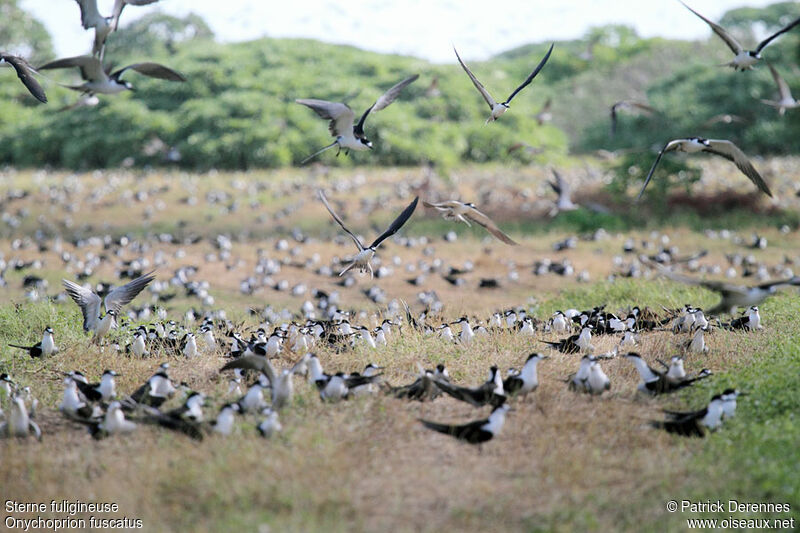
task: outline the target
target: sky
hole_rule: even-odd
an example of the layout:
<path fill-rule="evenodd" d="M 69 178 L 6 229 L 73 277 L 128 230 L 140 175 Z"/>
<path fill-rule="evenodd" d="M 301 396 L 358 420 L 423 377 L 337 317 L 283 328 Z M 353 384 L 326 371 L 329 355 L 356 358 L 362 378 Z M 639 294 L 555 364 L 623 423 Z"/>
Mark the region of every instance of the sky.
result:
<path fill-rule="evenodd" d="M 611 24 L 632 25 L 642 37 L 657 36 L 686 39 L 701 39 L 710 36 L 710 28 L 675 0 L 558 0 L 554 1 L 504 0 L 495 3 L 475 0 L 294 0 L 162 0 L 153 6 L 127 7 L 121 18 L 122 27 L 143 14 L 156 10 L 179 16 L 193 12 L 203 17 L 221 42 L 250 40 L 262 37 L 297 37 L 312 38 L 334 43 L 349 44 L 373 51 L 417 56 L 438 63 L 453 62 L 452 45 L 456 46 L 464 59 L 481 59 L 523 44 L 581 37 L 590 27 Z M 56 50 L 59 56 L 82 55 L 90 49 L 92 33 L 81 28 L 78 4 L 73 0 L 21 0 L 20 5 L 41 20 L 53 37 Z M 712 20 L 718 19 L 726 10 L 746 5 L 763 6 L 778 0 L 697 0 L 689 3 L 696 10 Z M 114 0 L 97 0 L 100 13 L 110 14 Z"/>

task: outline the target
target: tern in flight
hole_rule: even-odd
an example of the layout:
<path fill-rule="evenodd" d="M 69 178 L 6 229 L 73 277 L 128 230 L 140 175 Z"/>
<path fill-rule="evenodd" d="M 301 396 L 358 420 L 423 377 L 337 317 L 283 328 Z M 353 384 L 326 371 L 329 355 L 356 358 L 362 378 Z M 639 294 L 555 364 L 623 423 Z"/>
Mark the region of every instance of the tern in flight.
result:
<path fill-rule="evenodd" d="M 697 137 L 684 138 L 670 141 L 662 148 L 649 172 L 642 188 L 638 196 L 637 201 L 641 198 L 653 175 L 654 171 L 665 152 L 676 151 L 689 153 L 706 152 L 718 155 L 734 162 L 738 169 L 748 177 L 762 192 L 771 197 L 773 196 L 768 186 L 761 176 L 752 165 L 747 157 L 735 144 L 728 140 L 708 139 Z"/>
<path fill-rule="evenodd" d="M 766 104 L 776 108 L 781 116 L 785 115 L 785 110 L 800 107 L 800 101 L 797 100 L 792 96 L 790 88 L 786 82 L 772 65 L 768 64 L 772 76 L 778 88 L 780 100 L 776 101 L 763 99 L 761 101 Z"/>
<path fill-rule="evenodd" d="M 406 223 L 413 213 L 417 205 L 419 198 L 415 198 L 392 223 L 387 230 L 375 239 L 369 247 L 365 247 L 355 234 L 350 231 L 344 224 L 340 218 L 331 208 L 323 192 L 319 190 L 319 197 L 332 217 L 353 240 L 359 251 L 355 256 L 352 261 L 338 276 L 341 276 L 353 268 L 357 268 L 362 272 L 369 271 L 372 279 L 373 275 L 373 270 L 370 262 L 377 248 L 384 240 L 393 235 Z"/>
<path fill-rule="evenodd" d="M 159 0 L 115 0 L 111 16 L 105 17 L 100 14 L 97 4 L 97 0 L 76 0 L 79 6 L 81 13 L 81 22 L 84 29 L 95 28 L 95 36 L 92 54 L 98 55 L 102 58 L 106 40 L 109 34 L 117 29 L 120 15 L 126 4 L 127 5 L 145 6 L 156 2 Z"/>
<path fill-rule="evenodd" d="M 431 203 L 423 200 L 423 205 L 429 208 L 433 208 L 442 212 L 444 220 L 451 220 L 463 222 L 467 225 L 471 227 L 470 221 L 477 223 L 483 227 L 499 240 L 510 245 L 517 245 L 518 243 L 513 240 L 503 232 L 499 228 L 490 218 L 476 208 L 473 203 L 465 203 L 455 200 L 436 203 Z"/>
<path fill-rule="evenodd" d="M 101 62 L 98 58 L 91 56 L 77 56 L 57 60 L 41 66 L 39 70 L 76 67 L 80 68 L 81 76 L 85 83 L 75 86 L 66 86 L 67 88 L 92 95 L 97 93 L 102 94 L 116 94 L 128 90 L 134 90 L 130 82 L 120 79 L 127 70 L 132 70 L 149 77 L 184 83 L 187 79 L 177 72 L 165 66 L 156 63 L 148 62 L 137 63 L 126 66 L 110 73 L 103 67 Z"/>
<path fill-rule="evenodd" d="M 776 293 L 778 288 L 784 286 L 800 286 L 800 276 L 795 276 L 791 278 L 769 282 L 754 286 L 744 286 L 718 281 L 697 279 L 676 273 L 660 265 L 656 265 L 660 273 L 672 280 L 692 285 L 700 286 L 708 290 L 718 293 L 721 297 L 721 301 L 715 306 L 704 313 L 710 317 L 722 313 L 734 314 L 738 307 L 747 308 L 761 304 L 768 297 Z"/>
<path fill-rule="evenodd" d="M 42 103 L 47 103 L 47 98 L 43 89 L 33 75 L 34 69 L 26 60 L 21 57 L 9 54 L 4 52 L 0 52 L 0 65 L 5 63 L 13 67 L 21 81 L 33 96 Z"/>
<path fill-rule="evenodd" d="M 521 85 L 516 88 L 504 102 L 498 103 L 494 99 L 461 59 L 457 51 L 453 49 L 460 64 L 472 81 L 477 90 L 480 92 L 491 110 L 491 115 L 486 121 L 486 125 L 491 121 L 495 121 L 507 110 L 512 99 L 524 88 L 531 83 L 534 78 L 543 67 L 550 57 L 554 44 L 551 44 L 551 46 L 541 61 Z"/>
<path fill-rule="evenodd" d="M 116 287 L 110 290 L 103 299 L 93 291 L 66 279 L 61 281 L 69 295 L 81 309 L 84 319 L 83 327 L 85 331 L 93 331 L 96 337 L 104 335 L 113 325 L 114 315 L 118 314 L 123 306 L 129 303 L 146 287 L 155 279 L 152 271 L 122 286 Z M 105 307 L 106 315 L 101 318 L 101 304 Z"/>
<path fill-rule="evenodd" d="M 355 114 L 348 104 L 315 99 L 296 99 L 296 103 L 304 105 L 310 108 L 325 120 L 330 120 L 329 131 L 336 140 L 329 145 L 319 150 L 302 161 L 301 165 L 334 146 L 338 146 L 337 157 L 342 148 L 349 154 L 349 150 L 362 151 L 372 149 L 372 143 L 366 136 L 364 132 L 364 124 L 370 112 L 378 112 L 393 103 L 405 87 L 418 79 L 419 75 L 415 74 L 403 80 L 392 87 L 377 99 L 362 115 L 358 123 L 354 127 Z"/>
<path fill-rule="evenodd" d="M 681 1 L 684 6 L 710 26 L 713 31 L 721 38 L 735 55 L 734 59 L 725 65 L 741 71 L 752 69 L 753 65 L 761 59 L 761 51 L 772 41 L 779 36 L 800 24 L 800 18 L 796 19 L 775 33 L 760 42 L 754 50 L 745 50 L 739 42 L 722 27 L 706 18 Z"/>
<path fill-rule="evenodd" d="M 649 116 L 655 113 L 657 111 L 652 107 L 642 103 L 631 100 L 622 100 L 613 104 L 610 109 L 611 125 L 611 134 L 612 138 L 616 134 L 618 119 L 618 112 L 621 110 L 639 111 Z"/>

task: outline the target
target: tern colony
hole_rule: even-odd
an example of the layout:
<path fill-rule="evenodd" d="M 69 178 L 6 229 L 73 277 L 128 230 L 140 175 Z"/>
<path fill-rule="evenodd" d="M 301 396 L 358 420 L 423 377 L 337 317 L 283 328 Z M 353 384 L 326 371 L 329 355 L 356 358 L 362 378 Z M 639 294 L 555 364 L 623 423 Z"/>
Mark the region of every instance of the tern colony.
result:
<path fill-rule="evenodd" d="M 276 324 L 269 334 L 261 327 L 246 340 L 226 318 L 208 314 L 196 334 L 172 321 L 159 320 L 148 326 L 124 327 L 132 335 L 126 347 L 115 346 L 118 351 L 144 358 L 152 353 L 189 359 L 224 351 L 218 337 L 232 340 L 221 372 L 231 372 L 229 394 L 239 397 L 222 405 L 210 421 L 203 411 L 209 400 L 205 394 L 171 380 L 166 362 L 138 389 L 127 395 L 116 392 L 116 371 L 107 369 L 94 384 L 78 370 L 66 374 L 60 411 L 71 420 L 86 427 L 95 438 L 134 431 L 142 423 L 154 424 L 201 440 L 208 433 L 227 435 L 234 431 L 237 417 L 250 413 L 264 417 L 255 427 L 266 438 L 282 430 L 278 412 L 292 405 L 294 376 L 304 376 L 318 388 L 321 401 L 332 403 L 365 394 L 383 394 L 415 401 L 431 401 L 444 394 L 477 407 L 492 406 L 489 417 L 458 425 L 421 420 L 424 427 L 479 446 L 500 433 L 514 396 L 526 398 L 538 388 L 537 365 L 549 357 L 536 351 L 528 356 L 520 369 L 509 369 L 505 378 L 497 366 L 490 367 L 487 381 L 472 387 L 453 384 L 444 364 L 432 369 L 421 368 L 412 383 L 395 386 L 382 379 L 381 367 L 371 363 L 361 371 L 326 373 L 313 348 L 322 347 L 343 351 L 362 343 L 374 348 L 405 330 L 441 337 L 468 346 L 476 336 L 508 331 L 519 335 L 570 334 L 558 341 L 542 341 L 551 349 L 566 354 L 584 354 L 576 371 L 564 380 L 568 389 L 598 397 L 613 387 L 600 362 L 620 355 L 632 363 L 642 379 L 637 390 L 648 395 L 667 394 L 712 376 L 713 372 L 704 368 L 691 375 L 684 370 L 685 355 L 708 352 L 704 336 L 716 328 L 755 331 L 762 327 L 757 305 L 783 285 L 800 285 L 798 276 L 750 287 L 694 279 L 672 272 L 670 261 L 659 261 L 657 268 L 667 277 L 717 291 L 723 299 L 709 312 L 689 306 L 660 313 L 636 307 L 617 314 L 597 309 L 560 311 L 543 323 L 519 309 L 507 309 L 475 324 L 466 316 L 453 323 L 430 324 L 426 314 L 415 317 L 405 305 L 405 316 L 394 308 L 375 331 L 352 322 L 350 314 L 340 309 L 320 290 L 317 307 L 303 310 L 307 319 Z M 104 66 L 105 44 L 126 5 L 146 5 L 158 0 L 116 0 L 111 16 L 101 16 L 95 0 L 78 0 L 83 28 L 95 31 L 91 55 L 54 60 L 36 69 L 21 57 L 0 52 L 0 61 L 13 67 L 22 83 L 37 100 L 46 103 L 46 94 L 35 78 L 36 70 L 78 68 L 84 83 L 66 86 L 81 93 L 88 103 L 98 94 L 112 95 L 134 88 L 122 75 L 129 70 L 151 77 L 178 82 L 186 80 L 180 73 L 158 63 L 140 62 L 111 71 Z M 389 106 L 419 76 L 415 74 L 395 84 L 366 109 L 356 124 L 354 113 L 347 104 L 317 99 L 296 99 L 329 122 L 333 142 L 309 156 L 303 163 L 334 147 L 346 153 L 373 149 L 363 129 L 368 116 Z M 156 279 L 151 271 L 118 288 L 106 288 L 104 295 L 66 279 L 63 286 L 84 314 L 83 327 L 99 345 L 115 327 L 123 307 Z M 695 411 L 666 411 L 664 420 L 652 420 L 651 426 L 684 436 L 702 436 L 735 414 L 736 400 L 745 393 L 729 388 L 711 398 L 707 406 Z M 763 193 L 771 196 L 770 188 L 740 149 L 729 141 L 691 137 L 668 141 L 658 155 L 641 189 L 640 198 L 665 152 L 708 152 L 731 160 Z M 21 388 L 5 373 L 0 378 L 8 411 L 0 428 L 3 436 L 42 438 L 42 432 L 34 420 L 37 402 L 29 388 Z M 335 222 L 351 237 L 358 250 L 338 276 L 356 270 L 374 275 L 371 261 L 381 243 L 398 232 L 411 218 L 418 204 L 416 197 L 368 247 L 350 230 L 319 190 L 318 197 Z M 439 202 L 422 201 L 426 207 L 440 211 L 446 220 L 479 224 L 506 245 L 517 244 L 472 203 L 451 200 Z M 653 369 L 634 348 L 642 334 L 667 330 L 687 337 L 678 343 L 680 353 Z M 750 70 L 761 58 L 761 52 L 776 38 L 800 24 L 800 17 L 760 43 L 755 50 L 745 50 L 727 31 L 689 8 L 712 28 L 736 55 L 729 65 L 737 70 Z M 509 109 L 512 99 L 541 73 L 553 51 L 553 45 L 523 82 L 503 102 L 497 102 L 454 50 L 457 61 L 491 110 L 485 124 L 497 121 Z M 60 353 L 49 325 L 36 345 L 12 344 L 34 358 L 48 359 Z M 770 66 L 781 100 L 764 102 L 784 112 L 799 106 L 777 71 Z M 610 354 L 594 354 L 592 335 L 619 336 L 618 346 Z M 557 173 L 553 188 L 559 195 L 557 211 L 577 208 L 569 198 L 568 185 Z M 646 104 L 621 100 L 611 108 L 613 134 L 619 109 L 654 113 Z M 278 371 L 271 361 L 283 353 L 298 357 L 291 366 Z M 182 406 L 162 412 L 161 406 L 181 390 Z M 747 309 L 744 315 L 724 322 L 720 316 L 740 307 Z M 451 324 L 462 328 L 455 337 Z"/>

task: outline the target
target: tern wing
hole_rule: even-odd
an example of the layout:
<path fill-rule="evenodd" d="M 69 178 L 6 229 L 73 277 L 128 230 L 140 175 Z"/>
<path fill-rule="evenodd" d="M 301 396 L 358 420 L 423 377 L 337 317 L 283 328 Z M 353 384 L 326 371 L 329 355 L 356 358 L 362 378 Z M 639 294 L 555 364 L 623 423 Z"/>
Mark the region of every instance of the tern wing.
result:
<path fill-rule="evenodd" d="M 353 240 L 359 250 L 360 251 L 364 250 L 364 246 L 355 234 L 354 234 L 345 226 L 343 222 L 339 217 L 333 210 L 329 204 L 322 190 L 320 190 L 318 194 L 320 199 L 332 217 L 340 226 Z"/>
<path fill-rule="evenodd" d="M 362 137 L 364 132 L 363 127 L 365 121 L 370 112 L 377 112 L 387 107 L 395 101 L 404 88 L 418 79 L 420 75 L 416 74 L 403 80 L 392 87 L 377 99 L 375 103 L 364 112 L 354 130 L 355 135 L 358 137 Z"/>
<path fill-rule="evenodd" d="M 406 223 L 413 213 L 417 205 L 419 198 L 415 196 L 415 198 L 392 223 L 386 231 L 374 240 L 370 247 L 374 249 L 381 244 L 384 240 L 393 235 Z"/>
<path fill-rule="evenodd" d="M 442 211 L 445 211 L 449 209 L 456 208 L 461 205 L 460 202 L 454 201 L 448 201 L 436 203 L 431 203 L 423 200 L 423 204 L 425 207 L 432 208 Z"/>
<path fill-rule="evenodd" d="M 700 286 L 723 295 L 740 294 L 746 291 L 746 288 L 732 284 L 720 281 L 706 280 L 696 279 L 691 277 L 676 273 L 654 262 L 661 274 L 672 280 L 692 285 Z"/>
<path fill-rule="evenodd" d="M 183 82 L 187 81 L 185 77 L 179 73 L 161 64 L 150 62 L 144 62 L 129 65 L 115 71 L 111 75 L 111 77 L 118 80 L 125 71 L 130 69 L 146 76 L 170 81 Z"/>
<path fill-rule="evenodd" d="M 709 25 L 713 31 L 715 33 L 724 41 L 734 54 L 740 54 L 743 50 L 742 46 L 723 28 L 697 12 L 680 0 L 683 5 L 693 13 Z"/>
<path fill-rule="evenodd" d="M 482 226 L 494 236 L 501 241 L 510 245 L 518 245 L 518 243 L 513 240 L 507 235 L 487 216 L 475 208 L 470 208 L 466 215 L 470 219 Z"/>
<path fill-rule="evenodd" d="M 315 99 L 297 99 L 295 102 L 310 108 L 322 118 L 330 121 L 329 130 L 332 136 L 337 137 L 341 135 L 349 135 L 353 133 L 353 123 L 355 116 L 351 108 L 345 104 Z"/>
<path fill-rule="evenodd" d="M 541 70 L 545 64 L 548 60 L 552 52 L 555 43 L 553 43 L 541 61 L 521 85 L 516 88 L 506 100 L 504 103 L 508 105 L 515 96 L 515 95 L 532 82 L 535 77 Z"/>
<path fill-rule="evenodd" d="M 113 309 L 115 312 L 119 312 L 123 306 L 129 303 L 145 288 L 155 279 L 154 271 L 133 280 L 127 284 L 114 288 L 105 296 L 104 303 L 106 311 Z"/>
<path fill-rule="evenodd" d="M 800 24 L 800 18 L 798 18 L 786 26 L 777 32 L 762 41 L 758 46 L 754 52 L 758 53 L 764 48 L 773 40 L 782 34 L 790 30 L 799 24 Z"/>
<path fill-rule="evenodd" d="M 14 69 L 18 77 L 25 86 L 34 97 L 43 103 L 47 103 L 47 98 L 43 89 L 33 75 L 33 69 L 29 63 L 24 59 L 20 57 L 3 53 L 0 53 L 0 58 L 11 65 Z"/>
<path fill-rule="evenodd" d="M 662 157 L 665 152 L 676 149 L 680 144 L 683 140 L 674 140 L 667 143 L 662 149 L 659 153 L 650 170 L 646 178 L 642 188 L 636 199 L 636 203 L 640 200 L 645 190 L 651 179 L 656 168 Z"/>
<path fill-rule="evenodd" d="M 481 83 L 474 75 L 462 60 L 459 55 L 456 49 L 454 47 L 454 51 L 460 64 L 472 81 L 474 85 L 484 98 L 490 109 L 494 109 L 496 102 Z"/>
<path fill-rule="evenodd" d="M 62 283 L 66 291 L 75 302 L 81 309 L 84 319 L 83 327 L 84 331 L 88 331 L 94 328 L 99 318 L 101 302 L 99 295 L 69 280 L 63 279 Z"/>
<path fill-rule="evenodd" d="M 780 75 L 770 62 L 768 66 L 775 82 L 778 88 L 781 100 L 793 100 L 790 88 L 784 79 Z"/>
<path fill-rule="evenodd" d="M 771 197 L 773 196 L 767 184 L 750 162 L 746 155 L 734 144 L 730 141 L 709 139 L 710 148 L 705 149 L 704 151 L 719 155 L 734 162 L 738 169 L 744 174 L 765 194 Z"/>
<path fill-rule="evenodd" d="M 437 432 L 449 435 L 462 440 L 466 439 L 468 435 L 478 430 L 487 423 L 488 419 L 481 420 L 461 425 L 453 425 L 443 424 L 422 419 L 418 420 L 427 428 Z"/>
<path fill-rule="evenodd" d="M 80 68 L 82 78 L 87 81 L 102 81 L 108 78 L 99 59 L 93 56 L 86 55 L 66 58 L 53 61 L 41 66 L 38 70 L 54 69 L 76 67 Z"/>
<path fill-rule="evenodd" d="M 131 5 L 140 6 L 149 5 L 159 1 L 160 0 L 115 0 L 114 6 L 113 8 L 111 17 L 113 22 L 113 29 L 116 31 L 118 27 L 119 19 L 122 11 L 126 5 Z"/>
<path fill-rule="evenodd" d="M 92 21 L 103 18 L 98 11 L 97 0 L 76 0 L 79 6 L 81 13 L 81 22 L 84 29 L 93 28 Z"/>
<path fill-rule="evenodd" d="M 271 384 L 275 383 L 275 378 L 276 374 L 274 368 L 266 356 L 250 355 L 236 358 L 223 366 L 220 370 L 221 371 L 238 368 L 254 370 L 265 373 Z"/>

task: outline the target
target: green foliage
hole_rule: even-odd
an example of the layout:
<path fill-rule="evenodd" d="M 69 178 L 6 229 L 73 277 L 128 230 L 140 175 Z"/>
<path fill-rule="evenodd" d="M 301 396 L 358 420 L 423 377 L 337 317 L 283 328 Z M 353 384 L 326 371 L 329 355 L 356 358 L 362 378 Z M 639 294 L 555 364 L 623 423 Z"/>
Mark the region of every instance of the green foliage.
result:
<path fill-rule="evenodd" d="M 108 39 L 105 52 L 110 57 L 118 58 L 136 55 L 143 57 L 161 56 L 174 53 L 179 44 L 193 41 L 193 45 L 198 45 L 203 41 L 212 41 L 215 35 L 203 19 L 197 15 L 191 14 L 184 17 L 175 17 L 158 12 L 148 14 L 121 28 Z"/>
<path fill-rule="evenodd" d="M 22 56 L 35 63 L 52 57 L 53 51 L 51 38 L 43 25 L 20 7 L 17 0 L 0 0 L 0 50 Z"/>
<path fill-rule="evenodd" d="M 315 150 L 331 142 L 326 123 L 312 111 L 293 102 L 297 98 L 311 97 L 339 101 L 347 97 L 358 115 L 390 86 L 411 73 L 420 73 L 421 79 L 407 89 L 393 106 L 371 116 L 365 131 L 376 147 L 371 153 L 334 156 L 332 152 L 321 156 L 326 162 L 344 166 L 365 162 L 387 165 L 416 165 L 429 162 L 448 167 L 464 162 L 525 159 L 521 150 L 508 155 L 508 148 L 516 142 L 547 149 L 550 154 L 566 153 L 567 138 L 554 126 L 537 127 L 525 110 L 540 108 L 544 100 L 534 86 L 514 99 L 515 111 L 496 124 L 483 125 L 489 110 L 457 65 L 437 66 L 417 59 L 366 52 L 355 48 L 297 39 L 265 39 L 241 44 L 219 45 L 208 39 L 208 32 L 192 30 L 198 37 L 158 47 L 163 32 L 136 25 L 122 32 L 122 43 L 131 43 L 124 57 L 112 56 L 117 65 L 148 59 L 161 61 L 187 76 L 186 84 L 149 79 L 132 72 L 125 75 L 136 87 L 136 93 L 102 97 L 99 106 L 62 113 L 33 109 L 12 117 L 3 113 L 11 104 L 0 102 L 0 162 L 34 166 L 45 164 L 75 169 L 118 165 L 123 159 L 138 165 L 163 164 L 170 146 L 181 153 L 180 166 L 193 169 L 247 169 L 255 167 L 282 167 L 298 163 Z M 525 76 L 541 57 L 535 55 L 507 70 L 488 70 L 475 64 L 483 79 L 500 93 L 512 90 L 515 82 Z M 183 36 L 187 24 L 159 14 L 155 22 Z M 71 102 L 75 96 L 54 87 L 51 91 L 53 101 Z M 158 139 L 165 148 L 155 153 L 145 149 Z M 428 88 L 434 78 L 438 83 L 438 94 Z"/>
<path fill-rule="evenodd" d="M 433 164 L 446 168 L 465 163 L 494 161 L 527 163 L 561 156 L 571 146 L 574 151 L 614 150 L 653 151 L 672 138 L 694 135 L 729 138 L 750 154 L 783 154 L 800 152 L 800 114 L 791 110 L 783 117 L 758 100 L 775 98 L 776 87 L 764 65 L 743 74 L 716 67 L 731 54 L 715 35 L 700 43 L 639 38 L 631 27 L 616 25 L 591 28 L 582 39 L 556 43 L 552 57 L 533 85 L 514 99 L 513 110 L 496 123 L 483 125 L 489 110 L 457 64 L 434 65 L 415 58 L 385 55 L 303 39 L 264 39 L 246 43 L 222 45 L 214 42 L 210 28 L 196 15 L 177 18 L 155 12 L 110 36 L 106 58 L 118 65 L 145 60 L 161 61 L 187 76 L 187 84 L 149 79 L 130 71 L 126 76 L 138 90 L 134 93 L 102 97 L 99 107 L 56 113 L 53 108 L 74 102 L 76 94 L 48 83 L 52 106 L 36 106 L 27 98 L 11 100 L 20 94 L 17 84 L 0 84 L 0 123 L 0 164 L 65 167 L 79 169 L 118 165 L 122 160 L 135 165 L 174 165 L 194 170 L 268 168 L 296 165 L 316 149 L 332 142 L 325 124 L 312 111 L 294 103 L 294 99 L 311 97 L 348 102 L 358 115 L 385 89 L 412 72 L 421 74 L 393 106 L 370 117 L 366 133 L 376 146 L 372 152 L 335 156 L 330 152 L 319 157 L 323 162 L 343 167 L 356 164 L 401 165 Z M 475 73 L 498 98 L 505 97 L 545 54 L 549 42 L 525 45 L 493 57 L 489 62 L 468 62 Z M 728 12 L 722 19 L 748 42 L 796 17 L 796 3 L 785 2 L 759 9 L 743 8 Z M 782 36 L 763 52 L 799 94 L 793 67 L 800 59 L 800 34 L 794 31 Z M 653 192 L 664 192 L 670 184 L 688 185 L 700 176 L 688 167 L 666 159 Z M 622 98 L 647 102 L 659 111 L 652 116 L 621 110 L 616 135 L 610 136 L 609 106 Z M 621 160 L 613 187 L 617 192 L 641 177 L 642 153 Z M 548 99 L 552 99 L 553 122 L 539 127 L 532 119 Z M 509 148 L 520 143 L 545 152 L 538 154 Z M 61 72 L 52 75 L 65 82 L 77 73 Z M 122 133 L 107 140 L 109 131 Z"/>

